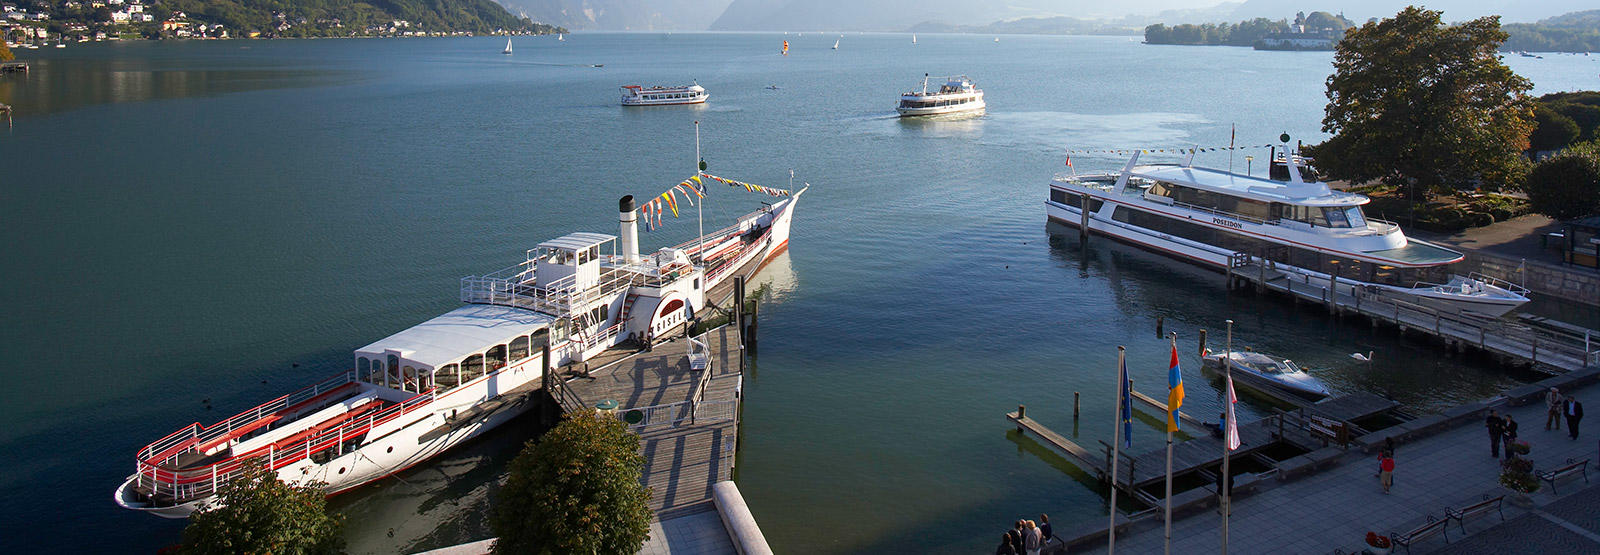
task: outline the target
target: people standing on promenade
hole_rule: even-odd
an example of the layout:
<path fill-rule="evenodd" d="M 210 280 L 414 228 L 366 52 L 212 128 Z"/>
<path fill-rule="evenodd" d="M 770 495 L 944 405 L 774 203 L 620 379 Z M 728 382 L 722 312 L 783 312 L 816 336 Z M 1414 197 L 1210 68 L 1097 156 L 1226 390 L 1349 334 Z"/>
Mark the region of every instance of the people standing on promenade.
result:
<path fill-rule="evenodd" d="M 1025 524 L 1026 528 L 1024 535 L 1024 543 L 1026 555 L 1040 555 L 1042 543 L 1041 538 L 1041 533 L 1034 521 L 1028 520 Z"/>
<path fill-rule="evenodd" d="M 1383 489 L 1383 493 L 1388 494 L 1392 485 L 1395 463 L 1392 454 L 1386 453 L 1380 457 L 1380 479 Z"/>
<path fill-rule="evenodd" d="M 1013 549 L 1011 540 L 1012 536 L 1011 532 L 1009 531 L 1002 534 L 1001 541 L 995 552 L 995 555 L 1020 555 Z"/>
<path fill-rule="evenodd" d="M 1014 528 L 1009 533 L 1011 536 L 1013 550 L 1020 555 L 1024 552 L 1024 538 L 1025 520 L 1019 519 L 1015 524 Z"/>
<path fill-rule="evenodd" d="M 1511 414 L 1507 413 L 1504 417 L 1504 441 L 1505 455 L 1508 460 L 1514 457 L 1514 453 L 1512 448 L 1517 438 L 1518 423 L 1515 422 Z"/>
<path fill-rule="evenodd" d="M 1492 457 L 1499 458 L 1499 450 L 1505 427 L 1505 421 L 1497 415 L 1496 411 L 1490 410 L 1486 419 L 1486 427 L 1490 438 L 1491 452 Z"/>
<path fill-rule="evenodd" d="M 1049 522 L 1047 514 L 1041 514 L 1039 527 L 1041 534 L 1041 544 L 1046 544 L 1054 537 L 1052 527 Z"/>
<path fill-rule="evenodd" d="M 1579 436 L 1579 425 L 1583 415 L 1583 410 L 1581 402 L 1574 398 L 1566 398 L 1564 411 L 1568 426 L 1569 432 L 1569 437 L 1574 440 Z"/>
<path fill-rule="evenodd" d="M 1547 409 L 1547 419 L 1544 430 L 1548 431 L 1552 429 L 1552 422 L 1554 425 L 1554 429 L 1558 431 L 1561 429 L 1561 419 L 1562 409 L 1564 404 L 1562 396 L 1557 387 L 1551 387 L 1547 393 L 1546 397 Z"/>

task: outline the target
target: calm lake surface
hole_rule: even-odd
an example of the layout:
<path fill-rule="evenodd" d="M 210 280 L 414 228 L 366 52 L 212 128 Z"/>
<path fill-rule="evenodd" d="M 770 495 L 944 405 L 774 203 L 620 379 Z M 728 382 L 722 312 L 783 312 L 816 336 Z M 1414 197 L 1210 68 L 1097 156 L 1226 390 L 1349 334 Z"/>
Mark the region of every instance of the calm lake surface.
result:
<path fill-rule="evenodd" d="M 1239 144 L 1267 144 L 1280 133 L 1318 142 L 1330 54 L 1144 45 L 1124 37 L 924 36 L 808 34 L 592 34 L 516 39 L 516 55 L 503 56 L 501 38 L 100 43 L 18 53 L 34 65 L 30 76 L 0 76 L 0 101 L 16 106 L 14 127 L 0 135 L 0 357 L 7 383 L 0 391 L 0 534 L 11 551 L 148 552 L 178 542 L 182 524 L 117 509 L 110 493 L 132 471 L 135 450 L 191 422 L 211 423 L 347 367 L 353 349 L 455 307 L 459 277 L 510 266 L 538 241 L 574 231 L 615 232 L 615 199 L 624 194 L 653 195 L 693 173 L 694 121 L 702 122 L 704 156 L 715 174 L 771 186 L 814 184 L 799 206 L 789 254 L 767 269 L 759 357 L 747 382 L 737 481 L 778 552 L 971 552 L 988 549 L 1008 521 L 1048 512 L 1058 527 L 1105 514 L 1104 497 L 1081 474 L 1031 440 L 1015 438 L 1002 415 L 1025 403 L 1034 417 L 1089 444 L 1110 435 L 1116 345 L 1124 345 L 1138 389 L 1160 392 L 1168 346 L 1154 331 L 1158 316 L 1179 336 L 1191 413 L 1214 420 L 1221 403 L 1194 354 L 1200 328 L 1221 345 L 1225 318 L 1235 319 L 1234 344 L 1293 357 L 1339 392 L 1370 391 L 1394 397 L 1419 413 L 1485 397 L 1530 378 L 1276 299 L 1226 293 L 1221 275 L 1097 237 L 1081 246 L 1075 233 L 1044 222 L 1045 183 L 1063 167 L 1063 149 L 1225 146 L 1236 123 Z M 411 551 L 488 537 L 488 502 L 506 463 L 540 428 L 528 419 L 508 426 L 424 466 L 337 498 L 353 552 Z M 968 73 L 987 93 L 989 115 L 964 121 L 902 121 L 892 116 L 898 93 L 919 85 L 921 74 Z M 1600 57 L 1507 58 L 1541 93 L 1595 87 Z M 711 90 L 708 106 L 626 109 L 615 103 L 620 85 L 684 83 L 693 79 Z M 708 227 L 753 209 L 767 197 L 714 189 Z M 692 217 L 640 237 L 646 249 L 677 243 L 696 231 Z M 1161 437 L 1153 415 L 1135 430 L 1134 450 L 1155 449 Z M 1121 167 L 1115 157 L 1077 155 L 1079 172 Z M 1200 155 L 1200 164 L 1227 167 L 1226 153 Z M 1083 392 L 1083 419 L 1071 417 L 1073 391 Z M 1253 418 L 1270 410 L 1252 398 L 1242 410 Z M 1371 366 L 1347 355 L 1376 350 Z"/>

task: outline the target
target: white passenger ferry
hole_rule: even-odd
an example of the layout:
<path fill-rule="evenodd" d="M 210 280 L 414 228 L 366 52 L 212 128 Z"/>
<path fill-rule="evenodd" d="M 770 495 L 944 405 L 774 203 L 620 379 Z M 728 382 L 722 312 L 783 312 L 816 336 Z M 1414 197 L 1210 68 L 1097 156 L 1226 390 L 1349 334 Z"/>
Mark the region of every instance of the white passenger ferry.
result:
<path fill-rule="evenodd" d="M 786 249 L 795 204 L 803 191 L 739 219 L 736 224 L 687 243 L 641 255 L 637 246 L 637 216 L 631 195 L 620 200 L 620 236 L 579 232 L 540 243 L 518 264 L 491 274 L 462 278 L 460 292 L 464 306 L 353 351 L 352 369 L 210 425 L 190 424 L 136 452 L 134 473 L 114 491 L 114 501 L 122 507 L 169 518 L 185 518 L 205 503 L 248 461 L 260 461 L 290 484 L 322 483 L 329 496 L 383 478 L 429 459 L 525 412 L 534 404 L 532 394 L 554 367 L 583 360 L 634 338 L 663 336 L 691 321 L 712 300 L 731 294 L 732 276 L 749 276 Z"/>
<path fill-rule="evenodd" d="M 681 105 L 705 103 L 709 97 L 709 93 L 702 87 L 695 83 L 689 86 L 669 87 L 645 87 L 637 85 L 622 86 L 621 104 L 627 106 Z"/>
<path fill-rule="evenodd" d="M 928 92 L 930 78 L 926 73 L 921 90 L 903 93 L 896 110 L 903 117 L 948 114 L 968 112 L 980 112 L 985 110 L 984 93 L 965 75 L 939 78 L 946 82 L 933 92 Z"/>
<path fill-rule="evenodd" d="M 1368 217 L 1361 208 L 1370 201 L 1364 195 L 1330 190 L 1324 183 L 1303 180 L 1298 162 L 1271 169 L 1288 177 L 1281 181 L 1192 166 L 1193 153 L 1183 164 L 1139 165 L 1136 152 L 1121 172 L 1090 175 L 1058 175 L 1050 185 L 1046 208 L 1049 218 L 1201 264 L 1226 268 L 1234 253 L 1245 253 L 1265 261 L 1285 278 L 1325 287 L 1331 282 L 1340 294 L 1364 293 L 1420 304 L 1449 312 L 1498 317 L 1529 301 L 1525 288 L 1481 275 L 1450 275 L 1446 266 L 1464 259 L 1460 252 L 1406 237 L 1397 224 Z"/>

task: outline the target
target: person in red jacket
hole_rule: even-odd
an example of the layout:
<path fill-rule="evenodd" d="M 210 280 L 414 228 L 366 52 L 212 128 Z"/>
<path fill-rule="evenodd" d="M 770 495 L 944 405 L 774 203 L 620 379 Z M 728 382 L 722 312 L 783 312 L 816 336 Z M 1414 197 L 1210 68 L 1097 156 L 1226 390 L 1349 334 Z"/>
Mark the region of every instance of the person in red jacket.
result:
<path fill-rule="evenodd" d="M 1380 460 L 1380 478 L 1384 493 L 1388 495 L 1393 479 L 1393 473 L 1395 466 L 1395 462 L 1391 454 L 1385 453 Z"/>

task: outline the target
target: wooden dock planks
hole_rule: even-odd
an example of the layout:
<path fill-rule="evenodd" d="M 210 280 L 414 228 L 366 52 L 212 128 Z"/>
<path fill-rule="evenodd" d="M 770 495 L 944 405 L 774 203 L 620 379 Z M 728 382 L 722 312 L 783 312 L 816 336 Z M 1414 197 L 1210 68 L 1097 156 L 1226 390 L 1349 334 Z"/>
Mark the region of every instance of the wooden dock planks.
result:
<path fill-rule="evenodd" d="M 693 423 L 646 429 L 641 433 L 641 451 L 646 461 L 641 481 L 653 490 L 650 506 L 659 519 L 712 510 L 711 487 L 714 482 L 731 479 L 737 440 L 738 393 L 742 379 L 739 334 L 733 326 L 725 326 L 707 333 L 705 339 L 711 351 L 712 374 L 705 384 L 701 407 L 721 407 L 719 414 L 704 414 Z M 673 341 L 659 344 L 651 351 L 631 354 L 590 372 L 591 378 L 574 378 L 566 381 L 566 388 L 587 408 L 605 400 L 617 400 L 620 410 L 692 401 L 700 382 L 700 374 L 690 370 L 688 363 L 688 342 L 681 337 Z"/>

